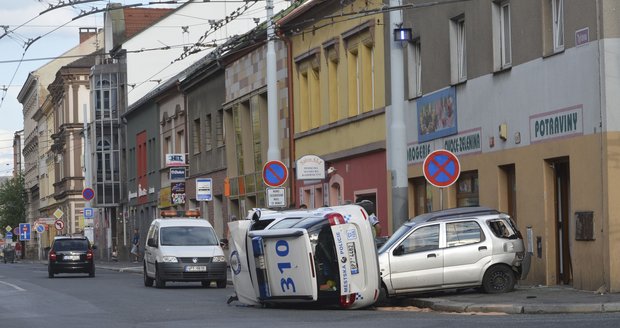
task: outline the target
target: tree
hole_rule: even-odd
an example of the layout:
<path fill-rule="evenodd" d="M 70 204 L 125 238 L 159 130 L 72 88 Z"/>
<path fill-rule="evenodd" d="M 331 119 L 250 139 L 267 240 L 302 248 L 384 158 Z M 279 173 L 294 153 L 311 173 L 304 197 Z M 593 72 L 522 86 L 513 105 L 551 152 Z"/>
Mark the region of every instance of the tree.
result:
<path fill-rule="evenodd" d="M 25 189 L 23 173 L 11 178 L 0 184 L 0 229 L 4 230 L 7 225 L 14 227 L 19 226 L 19 223 L 26 223 L 27 194 Z"/>

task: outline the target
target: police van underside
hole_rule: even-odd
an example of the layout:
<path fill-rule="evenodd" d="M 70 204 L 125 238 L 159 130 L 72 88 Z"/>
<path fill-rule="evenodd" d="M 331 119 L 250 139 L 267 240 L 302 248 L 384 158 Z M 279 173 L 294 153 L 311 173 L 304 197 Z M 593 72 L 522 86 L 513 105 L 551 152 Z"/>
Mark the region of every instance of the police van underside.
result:
<path fill-rule="evenodd" d="M 274 222 L 270 225 L 265 221 L 261 224 L 256 220 L 243 220 L 229 223 L 231 235 L 231 256 L 230 261 L 236 297 L 242 304 L 259 305 L 285 303 L 303 303 L 314 302 L 318 305 L 333 306 L 344 308 L 359 308 L 372 305 L 378 297 L 379 277 L 373 235 L 365 213 L 359 206 L 338 206 L 339 212 L 329 208 L 316 211 L 295 212 L 295 217 L 288 216 L 284 211 L 280 216 L 271 214 Z M 263 230 L 252 230 L 257 227 Z"/>

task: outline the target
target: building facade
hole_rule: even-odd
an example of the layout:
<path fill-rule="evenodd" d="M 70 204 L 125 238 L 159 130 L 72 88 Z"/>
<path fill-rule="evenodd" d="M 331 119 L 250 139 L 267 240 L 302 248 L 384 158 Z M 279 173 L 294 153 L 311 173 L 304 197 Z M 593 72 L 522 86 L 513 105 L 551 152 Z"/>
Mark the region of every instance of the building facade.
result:
<path fill-rule="evenodd" d="M 209 220 L 220 238 L 227 237 L 228 207 L 227 199 L 224 195 L 224 187 L 227 181 L 226 148 L 224 137 L 224 113 L 222 105 L 225 98 L 224 68 L 220 66 L 213 56 L 206 56 L 204 63 L 179 84 L 186 98 L 188 130 L 188 146 L 189 168 L 186 185 L 188 208 L 199 208 L 203 217 Z M 204 187 L 199 190 L 198 185 Z"/>
<path fill-rule="evenodd" d="M 286 45 L 281 41 L 275 41 L 277 99 L 268 100 L 267 89 L 266 55 L 267 51 L 266 39 L 263 32 L 263 37 L 254 40 L 253 33 L 247 35 L 248 39 L 240 44 L 252 45 L 245 52 L 232 51 L 228 57 L 224 59 L 226 63 L 225 76 L 225 101 L 223 105 L 224 131 L 229 131 L 224 137 L 228 181 L 229 217 L 244 218 L 248 210 L 257 207 L 266 207 L 266 186 L 263 182 L 262 173 L 263 167 L 267 161 L 267 153 L 269 142 L 269 129 L 277 129 L 279 133 L 278 148 L 280 152 L 280 160 L 288 167 L 292 167 L 290 144 L 290 136 L 285 132 L 290 130 L 289 122 L 290 112 L 287 63 L 288 55 Z M 278 123 L 276 127 L 268 127 L 267 104 L 269 100 L 277 102 Z M 291 178 L 282 186 L 290 190 Z M 291 195 L 287 199 L 294 199 Z"/>
<path fill-rule="evenodd" d="M 329 171 L 324 180 L 296 180 L 295 196 L 298 202 L 312 208 L 349 203 L 360 199 L 369 199 L 375 203 L 380 222 L 387 226 L 388 207 L 386 154 L 385 91 L 385 78 L 384 15 L 380 13 L 375 14 L 359 13 L 365 10 L 378 9 L 381 3 L 371 4 L 365 1 L 329 2 L 308 1 L 279 21 L 280 29 L 291 46 L 290 73 L 292 96 L 295 161 L 306 155 L 316 155 L 325 161 L 325 168 Z"/>
<path fill-rule="evenodd" d="M 568 284 L 580 289 L 595 290 L 601 287 L 613 292 L 620 291 L 620 261 L 613 251 L 620 241 L 618 230 L 620 208 L 613 200 L 620 191 L 613 183 L 620 173 L 614 160 L 620 124 L 616 116 L 618 78 L 614 71 L 620 60 L 615 51 L 618 47 L 618 3 L 602 0 L 586 2 L 555 0 L 484 1 L 479 0 L 404 11 L 404 26 L 413 27 L 414 40 L 406 46 L 407 96 L 406 102 L 408 143 L 409 211 L 412 215 L 442 208 L 476 205 L 493 207 L 509 213 L 515 218 L 532 256 L 532 267 L 526 283 L 547 285 Z M 461 175 L 453 186 L 441 189 L 430 186 L 423 178 L 422 162 L 427 154 L 436 149 L 447 149 L 459 156 Z M 424 1 L 408 1 L 418 5 Z"/>

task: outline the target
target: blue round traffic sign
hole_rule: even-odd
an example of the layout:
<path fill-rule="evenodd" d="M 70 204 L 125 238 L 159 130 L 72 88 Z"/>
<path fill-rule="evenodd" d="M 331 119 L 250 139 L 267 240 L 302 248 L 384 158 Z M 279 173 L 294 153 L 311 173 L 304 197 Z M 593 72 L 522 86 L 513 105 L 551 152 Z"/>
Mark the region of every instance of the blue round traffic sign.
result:
<path fill-rule="evenodd" d="M 280 186 L 285 183 L 288 177 L 288 170 L 286 166 L 282 162 L 275 160 L 267 162 L 264 166 L 262 171 L 263 179 L 265 184 L 271 187 L 276 187 Z"/>
<path fill-rule="evenodd" d="M 88 201 L 92 200 L 94 198 L 95 194 L 94 190 L 92 188 L 88 188 L 88 187 L 83 189 L 82 194 L 83 198 Z"/>
<path fill-rule="evenodd" d="M 460 164 L 458 158 L 452 152 L 445 150 L 436 150 L 431 153 L 425 158 L 423 166 L 423 173 L 428 182 L 437 187 L 447 187 L 456 182 L 460 174 Z"/>

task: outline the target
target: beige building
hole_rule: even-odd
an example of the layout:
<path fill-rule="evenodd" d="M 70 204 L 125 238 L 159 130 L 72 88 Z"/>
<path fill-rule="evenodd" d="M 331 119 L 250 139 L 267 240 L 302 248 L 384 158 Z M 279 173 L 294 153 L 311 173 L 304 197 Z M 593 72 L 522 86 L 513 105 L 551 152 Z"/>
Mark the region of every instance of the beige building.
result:
<path fill-rule="evenodd" d="M 480 205 L 493 207 L 509 213 L 515 218 L 532 256 L 532 268 L 525 284 L 567 284 L 579 289 L 596 290 L 602 286 L 612 292 L 620 291 L 620 260 L 614 251 L 620 243 L 620 205 L 614 201 L 620 192 L 614 181 L 620 177 L 620 169 L 616 163 L 620 126 L 616 111 L 619 104 L 617 68 L 620 62 L 617 50 L 620 46 L 620 3 L 613 1 L 524 0 L 500 1 L 475 0 L 406 10 L 404 26 L 413 27 L 413 41 L 406 46 L 407 98 L 405 102 L 407 117 L 409 204 L 411 216 L 432 210 L 459 206 Z M 460 162 L 461 174 L 455 184 L 447 188 L 432 187 L 423 177 L 423 162 L 427 154 L 438 149 L 447 149 L 456 154 Z M 409 1 L 418 4 L 426 1 Z"/>
<path fill-rule="evenodd" d="M 76 56 L 89 54 L 95 51 L 102 40 L 96 34 L 96 30 L 92 28 L 80 28 L 79 35 L 80 44 L 61 55 L 57 59 L 53 60 L 30 73 L 18 95 L 18 100 L 23 106 L 24 122 L 23 139 L 23 162 L 22 167 L 24 171 L 25 184 L 28 195 L 27 221 L 32 224 L 36 219 L 43 217 L 52 217 L 52 212 L 56 209 L 53 194 L 54 173 L 50 173 L 49 169 L 54 161 L 54 156 L 51 156 L 50 151 L 52 144 L 50 137 L 55 131 L 55 125 L 52 124 L 53 116 L 50 111 L 51 100 L 47 87 L 54 79 L 58 70 L 63 66 L 76 60 Z M 30 246 L 27 251 L 32 251 L 36 257 L 37 252 Z"/>

